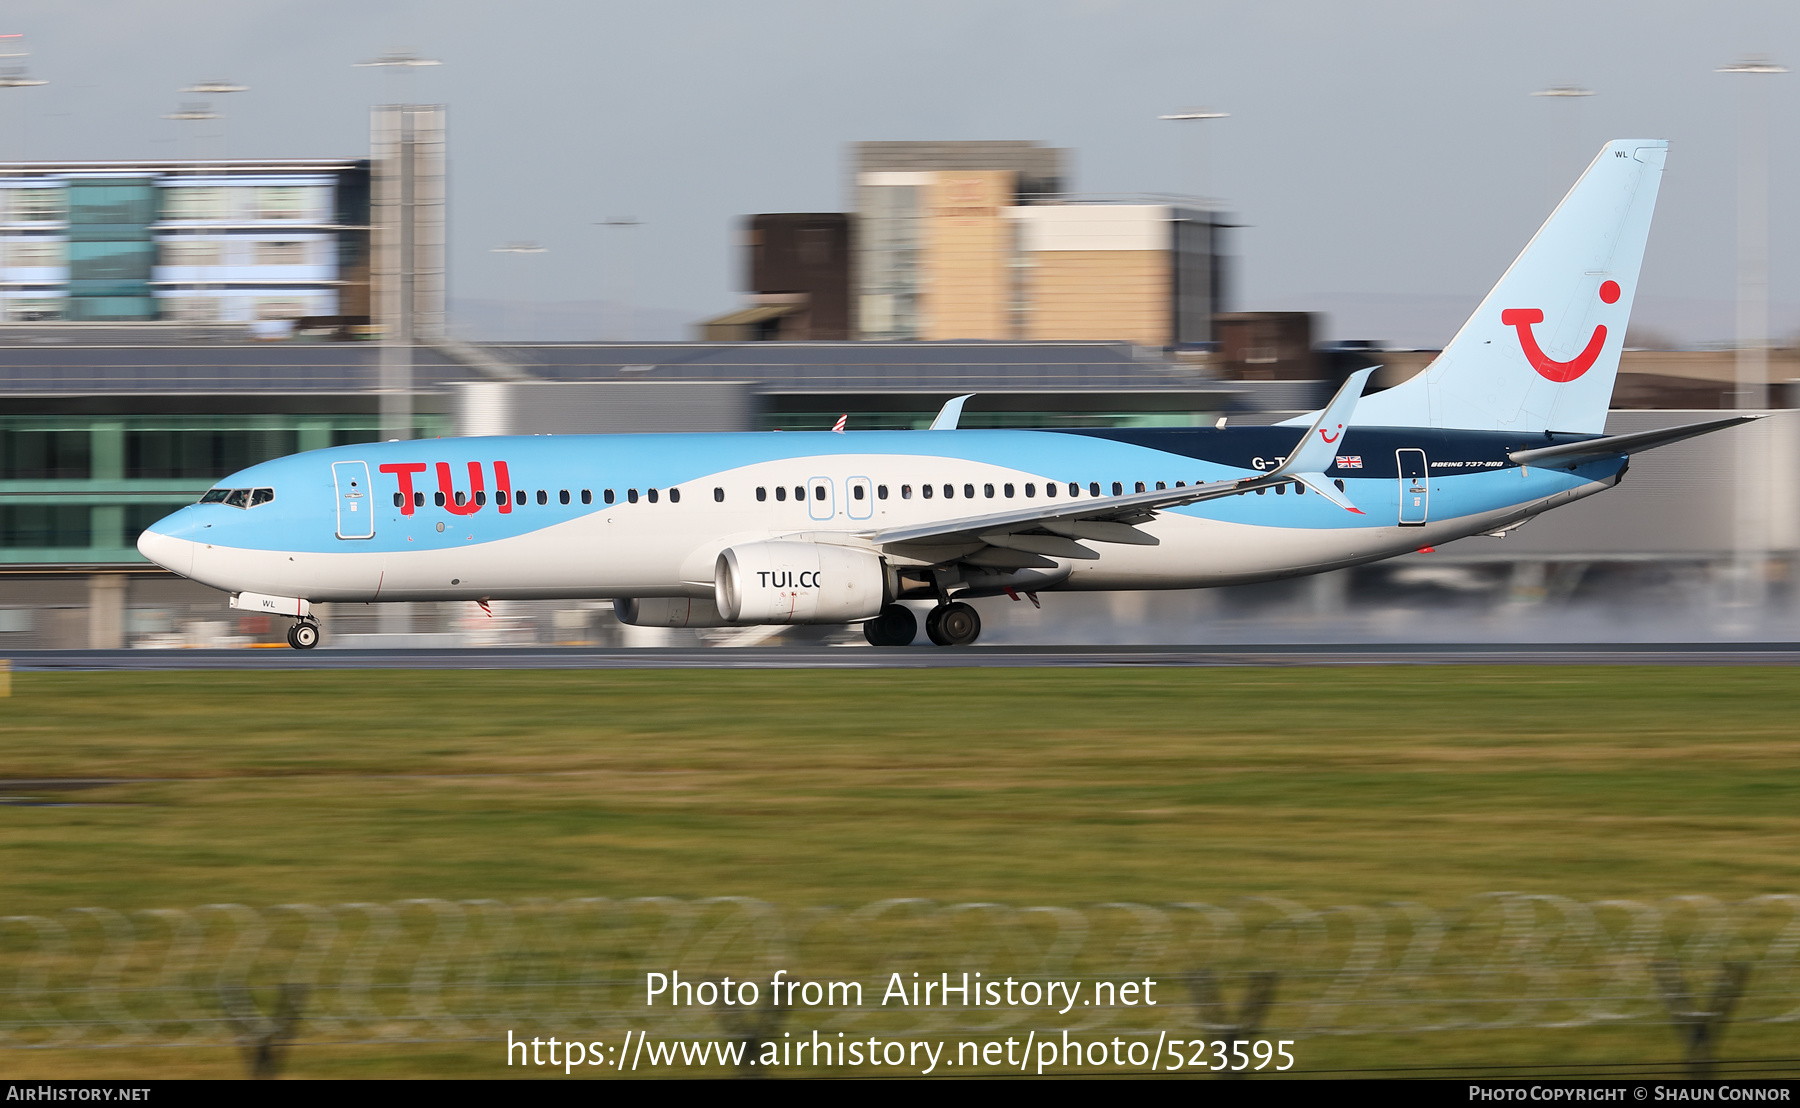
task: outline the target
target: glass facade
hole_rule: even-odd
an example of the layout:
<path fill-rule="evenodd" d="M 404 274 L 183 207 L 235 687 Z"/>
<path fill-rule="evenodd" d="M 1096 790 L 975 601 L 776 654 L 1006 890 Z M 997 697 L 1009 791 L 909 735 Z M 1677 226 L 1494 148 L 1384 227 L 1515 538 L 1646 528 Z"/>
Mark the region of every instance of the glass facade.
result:
<path fill-rule="evenodd" d="M 81 321 L 146 320 L 157 317 L 150 282 L 157 254 L 151 228 L 157 212 L 156 188 L 152 180 L 99 178 L 71 180 L 68 185 L 69 276 L 67 318 Z"/>
<path fill-rule="evenodd" d="M 215 481 L 245 466 L 304 450 L 379 441 L 379 416 L 371 415 L 47 416 L 0 416 L 0 565 L 142 563 L 134 545 L 144 528 L 183 505 L 194 501 Z M 415 434 L 421 438 L 453 433 L 447 416 L 419 415 Z"/>

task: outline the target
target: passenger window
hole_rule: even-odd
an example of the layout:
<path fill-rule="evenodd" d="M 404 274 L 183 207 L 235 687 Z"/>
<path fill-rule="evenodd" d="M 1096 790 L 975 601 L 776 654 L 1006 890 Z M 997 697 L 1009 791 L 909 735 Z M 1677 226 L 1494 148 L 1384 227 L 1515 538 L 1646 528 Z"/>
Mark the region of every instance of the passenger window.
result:
<path fill-rule="evenodd" d="M 668 490 L 669 499 L 671 503 L 679 503 L 680 499 L 680 492 L 678 488 L 672 488 Z"/>
<path fill-rule="evenodd" d="M 1097 497 L 1101 495 L 1100 486 L 1098 482 L 1090 482 L 1089 487 L 1090 495 Z"/>
<path fill-rule="evenodd" d="M 1006 498 L 1012 498 L 1015 494 L 1015 488 L 1013 484 L 1008 483 L 1003 486 L 1003 493 Z"/>
<path fill-rule="evenodd" d="M 766 487 L 757 487 L 755 491 L 755 499 L 759 502 L 766 502 L 767 496 Z"/>
<path fill-rule="evenodd" d="M 508 494 L 506 490 L 502 489 L 496 491 L 496 503 L 500 506 L 504 506 L 508 504 Z"/>
<path fill-rule="evenodd" d="M 466 493 L 460 490 L 455 492 L 454 497 L 455 504 L 458 506 L 463 506 L 466 502 Z"/>
<path fill-rule="evenodd" d="M 1159 492 L 1167 489 L 1166 483 L 1162 481 L 1155 482 L 1155 487 Z"/>
<path fill-rule="evenodd" d="M 207 491 L 200 500 L 199 503 L 223 503 L 228 495 L 230 490 L 216 488 Z"/>
<path fill-rule="evenodd" d="M 911 484 L 902 484 L 900 491 L 901 499 L 911 499 L 913 490 Z"/>
<path fill-rule="evenodd" d="M 434 504 L 439 507 L 443 507 L 447 504 L 445 495 L 441 490 L 434 494 Z"/>
<path fill-rule="evenodd" d="M 945 498 L 953 498 L 955 494 L 953 485 L 949 484 L 945 484 L 943 487 L 943 494 Z"/>
<path fill-rule="evenodd" d="M 1185 487 L 1185 482 L 1179 480 L 1175 482 L 1175 488 L 1181 488 Z M 1161 487 L 1159 484 L 1159 488 Z"/>
<path fill-rule="evenodd" d="M 393 503 L 395 507 L 403 507 L 405 498 L 401 492 L 396 491 L 393 495 Z"/>
<path fill-rule="evenodd" d="M 865 490 L 862 485 L 858 484 L 852 487 L 852 495 L 855 500 L 861 500 L 865 499 Z"/>
<path fill-rule="evenodd" d="M 1079 494 L 1079 485 L 1075 482 L 1068 482 L 1068 495 L 1072 497 L 1077 497 Z"/>
<path fill-rule="evenodd" d="M 581 504 L 588 505 L 592 503 L 592 492 L 588 489 L 583 489 L 580 493 Z"/>
<path fill-rule="evenodd" d="M 627 490 L 627 499 L 628 503 L 635 504 L 639 501 L 639 492 L 634 488 Z"/>
<path fill-rule="evenodd" d="M 1112 483 L 1111 489 L 1112 495 L 1116 496 L 1123 495 L 1123 486 L 1121 482 L 1116 481 Z"/>
<path fill-rule="evenodd" d="M 603 490 L 603 502 L 609 505 L 614 503 L 616 499 L 615 491 L 610 488 Z"/>
<path fill-rule="evenodd" d="M 414 507 L 422 507 L 424 503 L 424 493 L 416 490 L 413 495 Z"/>
<path fill-rule="evenodd" d="M 259 488 L 252 491 L 251 506 L 253 507 L 271 502 L 274 498 L 274 490 L 271 488 Z"/>
<path fill-rule="evenodd" d="M 785 502 L 787 499 L 787 490 L 785 486 L 778 486 L 775 490 L 776 500 L 779 502 Z"/>
<path fill-rule="evenodd" d="M 657 503 L 659 499 L 659 494 L 658 490 L 654 488 L 647 489 L 647 498 L 650 503 Z"/>
<path fill-rule="evenodd" d="M 993 484 L 989 483 L 985 483 L 983 487 L 985 498 L 993 498 L 995 495 L 995 488 Z"/>
<path fill-rule="evenodd" d="M 974 498 L 974 486 L 971 484 L 964 484 L 964 498 Z M 989 486 L 990 491 L 989 495 L 991 495 L 991 486 Z"/>
<path fill-rule="evenodd" d="M 1258 487 L 1255 491 L 1257 495 L 1264 495 L 1267 490 L 1266 486 Z"/>
<path fill-rule="evenodd" d="M 815 500 L 822 501 L 826 498 L 826 489 L 824 485 L 814 487 L 813 491 Z"/>
<path fill-rule="evenodd" d="M 1145 483 L 1141 481 L 1135 482 L 1134 491 L 1140 493 L 1147 491 Z"/>
<path fill-rule="evenodd" d="M 805 487 L 799 486 L 794 487 L 794 499 L 797 501 L 804 501 L 806 497 Z"/>
<path fill-rule="evenodd" d="M 559 491 L 559 502 L 563 505 L 567 505 L 571 503 L 571 498 L 569 490 L 565 489 Z"/>
<path fill-rule="evenodd" d="M 234 489 L 229 492 L 224 502 L 230 506 L 242 508 L 248 508 L 249 489 Z"/>
<path fill-rule="evenodd" d="M 1334 483 L 1340 492 L 1345 492 L 1346 488 L 1344 480 L 1340 478 L 1334 480 Z"/>
<path fill-rule="evenodd" d="M 877 499 L 885 500 L 889 498 L 889 488 L 885 484 L 877 486 Z"/>
<path fill-rule="evenodd" d="M 1275 486 L 1275 491 L 1277 495 L 1284 495 L 1286 490 L 1285 484 Z"/>
<path fill-rule="evenodd" d="M 715 487 L 713 491 L 713 499 L 717 502 L 722 503 L 725 498 L 723 487 Z"/>
<path fill-rule="evenodd" d="M 537 491 L 536 500 L 539 505 L 547 505 L 548 499 L 546 490 L 541 489 Z M 439 503 L 442 503 L 441 498 Z"/>
<path fill-rule="evenodd" d="M 928 483 L 921 486 L 921 491 L 923 498 L 929 499 L 933 497 L 934 493 L 934 487 Z"/>
<path fill-rule="evenodd" d="M 513 497 L 515 504 L 522 506 L 527 503 L 527 495 L 526 490 L 515 490 Z"/>
<path fill-rule="evenodd" d="M 1305 486 L 1297 481 L 1294 485 L 1296 495 L 1304 495 L 1305 491 Z"/>
<path fill-rule="evenodd" d="M 485 490 L 477 490 L 474 495 L 477 506 L 485 506 L 487 499 Z"/>

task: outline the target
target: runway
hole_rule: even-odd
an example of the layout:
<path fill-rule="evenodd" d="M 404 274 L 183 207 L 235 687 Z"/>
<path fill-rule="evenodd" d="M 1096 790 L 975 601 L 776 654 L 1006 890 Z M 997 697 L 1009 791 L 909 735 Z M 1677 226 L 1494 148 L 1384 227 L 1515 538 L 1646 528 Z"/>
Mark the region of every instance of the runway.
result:
<path fill-rule="evenodd" d="M 17 672 L 84 671 L 455 669 L 482 670 L 565 669 L 893 669 L 1090 667 L 1258 667 L 1416 665 L 1662 665 L 1691 666 L 1800 665 L 1800 643 L 1510 644 L 1275 644 L 1167 646 L 896 648 L 844 647 L 676 648 L 485 648 L 418 650 L 283 649 L 18 651 L 3 656 Z"/>

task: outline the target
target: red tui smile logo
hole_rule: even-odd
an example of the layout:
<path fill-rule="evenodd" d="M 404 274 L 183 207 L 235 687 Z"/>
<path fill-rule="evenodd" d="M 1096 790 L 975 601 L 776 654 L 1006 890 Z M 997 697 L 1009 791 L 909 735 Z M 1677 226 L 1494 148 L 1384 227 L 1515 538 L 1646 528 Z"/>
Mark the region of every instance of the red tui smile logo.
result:
<path fill-rule="evenodd" d="M 1579 378 L 1592 367 L 1604 345 L 1608 332 L 1604 324 L 1598 325 L 1586 346 L 1576 357 L 1567 361 L 1555 361 L 1542 351 L 1531 328 L 1535 324 L 1543 321 L 1544 315 L 1540 309 L 1503 309 L 1501 316 L 1502 325 L 1516 327 L 1523 353 L 1534 369 L 1548 381 L 1566 383 Z M 1621 294 L 1620 285 L 1609 279 L 1599 289 L 1600 298 L 1608 304 L 1616 303 Z"/>
<path fill-rule="evenodd" d="M 1327 444 L 1334 444 L 1341 437 L 1343 425 L 1338 423 L 1336 433 L 1327 432 L 1324 428 L 1319 428 L 1318 432 L 1321 436 L 1322 440 Z"/>

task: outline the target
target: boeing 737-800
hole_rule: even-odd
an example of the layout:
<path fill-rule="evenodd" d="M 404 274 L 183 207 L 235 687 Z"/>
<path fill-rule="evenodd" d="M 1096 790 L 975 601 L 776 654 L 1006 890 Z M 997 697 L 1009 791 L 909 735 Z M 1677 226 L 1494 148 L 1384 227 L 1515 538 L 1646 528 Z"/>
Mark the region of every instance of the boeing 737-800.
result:
<path fill-rule="evenodd" d="M 234 607 L 294 618 L 289 643 L 302 649 L 319 641 L 313 603 L 611 598 L 625 623 L 676 627 L 861 622 L 873 645 L 910 644 L 918 623 L 903 599 L 935 599 L 925 630 L 937 645 L 970 645 L 980 633 L 972 598 L 1077 590 L 1186 589 L 1284 578 L 1373 562 L 1469 535 L 1503 532 L 1544 511 L 1608 489 L 1622 478 L 1632 453 L 1746 421 L 1740 416 L 1651 433 L 1605 436 L 1604 426 L 1665 159 L 1665 141 L 1610 141 L 1450 343 L 1423 373 L 1365 398 L 1369 369 L 1354 374 L 1323 410 L 1271 428 L 957 430 L 962 399 L 950 402 L 931 430 L 502 437 L 408 440 L 312 451 L 247 467 L 143 533 L 138 549 L 161 567 L 230 593 Z"/>

